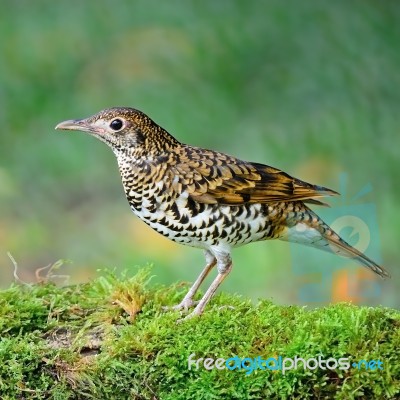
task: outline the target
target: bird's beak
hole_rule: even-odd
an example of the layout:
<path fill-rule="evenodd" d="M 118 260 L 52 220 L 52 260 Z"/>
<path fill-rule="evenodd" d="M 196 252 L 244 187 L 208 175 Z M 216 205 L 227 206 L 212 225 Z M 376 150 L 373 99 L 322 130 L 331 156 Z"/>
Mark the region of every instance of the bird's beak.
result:
<path fill-rule="evenodd" d="M 67 120 L 62 122 L 61 122 L 54 128 L 57 130 L 74 130 L 85 131 L 89 131 L 89 127 L 85 120 Z"/>
<path fill-rule="evenodd" d="M 80 120 L 67 120 L 60 123 L 54 128 L 57 130 L 70 130 L 81 131 L 89 133 L 93 135 L 103 135 L 107 130 L 101 125 L 89 122 L 87 119 L 82 119 Z"/>

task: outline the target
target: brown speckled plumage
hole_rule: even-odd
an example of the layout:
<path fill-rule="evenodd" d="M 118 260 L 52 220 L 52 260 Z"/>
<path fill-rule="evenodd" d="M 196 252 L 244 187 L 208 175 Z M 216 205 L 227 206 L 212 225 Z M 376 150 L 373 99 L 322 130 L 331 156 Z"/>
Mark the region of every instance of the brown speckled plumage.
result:
<path fill-rule="evenodd" d="M 389 276 L 384 269 L 345 242 L 322 221 L 305 203 L 325 205 L 319 198 L 337 193 L 329 189 L 304 182 L 270 166 L 244 161 L 222 153 L 182 144 L 140 111 L 130 108 L 110 108 L 86 119 L 66 121 L 59 124 L 56 129 L 79 130 L 86 131 L 109 145 L 116 155 L 125 193 L 133 212 L 154 229 L 173 241 L 205 249 L 207 265 L 182 301 L 174 309 L 187 309 L 197 303 L 192 300 L 198 288 L 215 264 L 218 270 L 217 276 L 190 316 L 202 313 L 206 305 L 231 269 L 232 263 L 230 254 L 233 247 L 256 241 L 275 238 L 305 244 L 353 258 L 382 276 Z"/>

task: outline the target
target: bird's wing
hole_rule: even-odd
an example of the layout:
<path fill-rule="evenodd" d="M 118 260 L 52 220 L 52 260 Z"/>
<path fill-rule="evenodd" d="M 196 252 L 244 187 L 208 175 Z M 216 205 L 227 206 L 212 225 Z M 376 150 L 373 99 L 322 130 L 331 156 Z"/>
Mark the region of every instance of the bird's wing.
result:
<path fill-rule="evenodd" d="M 197 202 L 212 204 L 218 203 L 229 205 L 237 205 L 247 203 L 265 203 L 287 201 L 302 201 L 322 205 L 327 205 L 317 199 L 325 196 L 339 194 L 334 191 L 324 187 L 313 185 L 295 178 L 278 169 L 262 164 L 242 161 L 230 156 L 209 150 L 194 148 L 189 148 L 175 165 L 169 168 L 169 180 L 174 191 L 180 193 L 184 190 L 188 192 L 190 197 Z"/>

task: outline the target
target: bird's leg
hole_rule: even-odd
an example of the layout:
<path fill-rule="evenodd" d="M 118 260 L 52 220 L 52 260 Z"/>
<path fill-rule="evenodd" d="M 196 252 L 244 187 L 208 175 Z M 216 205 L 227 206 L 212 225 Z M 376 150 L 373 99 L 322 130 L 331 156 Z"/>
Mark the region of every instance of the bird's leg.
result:
<path fill-rule="evenodd" d="M 188 315 L 182 320 L 185 320 L 191 318 L 197 315 L 201 315 L 203 312 L 205 307 L 210 300 L 213 296 L 218 288 L 231 271 L 232 267 L 232 262 L 231 258 L 229 254 L 224 254 L 223 257 L 217 257 L 217 263 L 218 275 L 211 284 L 202 298 L 198 303 L 195 309 Z"/>
<path fill-rule="evenodd" d="M 163 307 L 164 310 L 183 310 L 187 311 L 190 308 L 197 304 L 199 302 L 194 301 L 193 298 L 202 283 L 216 263 L 216 259 L 212 253 L 206 250 L 205 253 L 206 263 L 207 263 L 205 267 L 196 280 L 180 303 L 174 306 L 170 307 Z"/>

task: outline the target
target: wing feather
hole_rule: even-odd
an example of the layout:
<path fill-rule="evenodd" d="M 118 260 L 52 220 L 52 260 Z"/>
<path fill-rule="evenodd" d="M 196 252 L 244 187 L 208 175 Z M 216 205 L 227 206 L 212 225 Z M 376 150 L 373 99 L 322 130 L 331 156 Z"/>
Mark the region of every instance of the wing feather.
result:
<path fill-rule="evenodd" d="M 317 199 L 326 196 L 339 194 L 330 189 L 297 179 L 278 169 L 262 164 L 242 161 L 222 153 L 187 146 L 179 157 L 180 161 L 168 169 L 169 182 L 174 181 L 174 189 L 187 190 L 191 198 L 196 201 L 209 204 L 216 203 L 230 205 L 236 205 L 248 203 L 263 203 L 293 201 L 301 201 L 321 205 L 327 205 Z"/>

